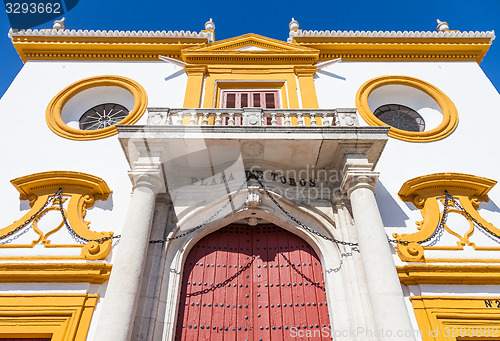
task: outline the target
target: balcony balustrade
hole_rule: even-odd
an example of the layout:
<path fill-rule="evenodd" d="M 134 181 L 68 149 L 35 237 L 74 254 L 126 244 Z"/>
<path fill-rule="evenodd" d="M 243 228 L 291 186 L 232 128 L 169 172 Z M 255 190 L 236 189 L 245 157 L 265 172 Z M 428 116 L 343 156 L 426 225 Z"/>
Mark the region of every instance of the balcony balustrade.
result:
<path fill-rule="evenodd" d="M 202 126 L 328 126 L 351 127 L 359 126 L 358 118 L 356 109 L 352 108 L 322 109 L 274 109 L 252 108 L 233 109 L 211 108 L 184 108 L 180 109 L 168 108 L 151 107 L 147 109 L 149 114 L 147 124 L 150 125 L 162 125 L 173 126 L 177 125 Z"/>

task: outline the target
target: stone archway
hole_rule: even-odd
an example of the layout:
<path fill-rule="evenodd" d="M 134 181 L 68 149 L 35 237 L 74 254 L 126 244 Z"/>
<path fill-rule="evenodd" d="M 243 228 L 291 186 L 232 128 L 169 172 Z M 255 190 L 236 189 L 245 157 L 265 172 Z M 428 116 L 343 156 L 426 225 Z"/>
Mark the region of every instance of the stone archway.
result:
<path fill-rule="evenodd" d="M 314 339 L 330 339 L 330 326 L 324 280 L 321 265 L 315 252 L 303 239 L 275 225 L 270 224 L 253 226 L 231 224 L 202 238 L 191 250 L 186 260 L 183 273 L 177 321 L 176 340 L 192 340 L 196 339 L 213 340 L 293 340 L 300 336 L 310 336 Z"/>

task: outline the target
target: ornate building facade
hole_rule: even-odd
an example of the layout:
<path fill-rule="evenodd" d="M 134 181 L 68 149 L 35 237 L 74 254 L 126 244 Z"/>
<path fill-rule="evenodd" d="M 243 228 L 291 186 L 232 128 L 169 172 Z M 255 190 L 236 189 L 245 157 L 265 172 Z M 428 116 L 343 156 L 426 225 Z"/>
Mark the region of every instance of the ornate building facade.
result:
<path fill-rule="evenodd" d="M 454 32 L 442 21 L 435 32 L 306 31 L 292 19 L 287 42 L 252 34 L 216 41 L 214 24 L 210 19 L 202 32 L 135 32 L 66 30 L 60 23 L 51 30 L 10 31 L 12 42 L 25 64 L 0 103 L 4 123 L 4 163 L 0 183 L 4 199 L 0 209 L 0 340 L 292 340 L 296 339 L 375 340 L 459 340 L 500 339 L 500 193 L 497 187 L 500 165 L 493 149 L 498 141 L 500 96 L 479 66 L 494 38 L 494 32 Z"/>

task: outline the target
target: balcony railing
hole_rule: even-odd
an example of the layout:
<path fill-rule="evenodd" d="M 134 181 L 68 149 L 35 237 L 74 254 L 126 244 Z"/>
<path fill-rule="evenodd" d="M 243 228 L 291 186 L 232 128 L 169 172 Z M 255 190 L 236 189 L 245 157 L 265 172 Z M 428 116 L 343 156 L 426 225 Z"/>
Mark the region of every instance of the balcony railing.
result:
<path fill-rule="evenodd" d="M 151 107 L 147 109 L 149 113 L 147 125 L 179 125 L 202 126 L 337 126 L 350 127 L 359 125 L 356 109 L 350 108 L 324 109 L 265 109 L 259 108 L 225 109 L 214 108 L 204 109 L 195 109 L 185 108 L 179 109 Z"/>

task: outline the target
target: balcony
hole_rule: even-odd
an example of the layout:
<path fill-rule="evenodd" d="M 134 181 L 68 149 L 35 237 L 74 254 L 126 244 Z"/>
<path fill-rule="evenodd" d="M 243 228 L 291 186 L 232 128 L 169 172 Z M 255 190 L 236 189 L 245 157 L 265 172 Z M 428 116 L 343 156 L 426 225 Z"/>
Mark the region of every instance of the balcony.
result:
<path fill-rule="evenodd" d="M 335 186 L 336 176 L 343 170 L 346 154 L 364 154 L 374 166 L 379 159 L 387 141 L 388 127 L 361 126 L 355 109 L 265 109 L 259 108 L 225 109 L 212 108 L 206 109 L 184 108 L 180 109 L 149 107 L 147 125 L 117 125 L 118 137 L 131 169 L 135 172 L 154 164 L 160 166 L 170 194 L 179 206 L 189 205 L 193 197 L 199 197 L 202 190 L 206 197 L 214 198 L 229 189 L 217 185 L 222 177 L 232 178 L 229 188 L 235 191 L 249 170 L 269 171 L 272 176 L 289 172 L 306 175 L 295 178 L 289 176 L 278 181 L 271 181 L 270 185 L 283 187 L 315 190 Z M 318 192 L 318 198 L 328 199 L 331 191 Z M 318 187 L 308 188 L 307 184 L 315 183 Z"/>
<path fill-rule="evenodd" d="M 356 109 L 350 108 L 326 109 L 265 109 L 259 108 L 225 109 L 216 108 L 204 109 L 176 109 L 152 107 L 148 109 L 148 125 L 165 125 L 170 126 L 174 125 L 205 126 L 283 126 L 287 127 L 292 126 L 326 126 L 349 127 L 359 126 Z"/>

